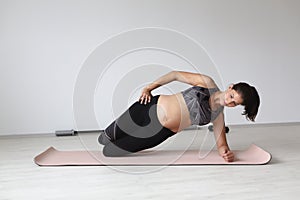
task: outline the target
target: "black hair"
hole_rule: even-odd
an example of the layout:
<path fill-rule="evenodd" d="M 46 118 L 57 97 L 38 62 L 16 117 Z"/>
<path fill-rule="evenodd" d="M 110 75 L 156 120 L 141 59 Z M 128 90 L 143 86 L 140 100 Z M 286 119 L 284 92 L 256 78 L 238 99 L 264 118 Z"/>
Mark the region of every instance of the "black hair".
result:
<path fill-rule="evenodd" d="M 239 82 L 241 83 L 234 84 L 232 88 L 233 89 L 239 93 L 239 94 L 243 100 L 244 101 L 240 104 L 244 106 L 244 111 L 242 114 L 242 115 L 246 115 L 246 118 L 254 122 L 258 112 L 258 110 L 260 103 L 260 98 L 258 93 L 255 87 L 249 85 L 249 84 L 243 82 Z"/>

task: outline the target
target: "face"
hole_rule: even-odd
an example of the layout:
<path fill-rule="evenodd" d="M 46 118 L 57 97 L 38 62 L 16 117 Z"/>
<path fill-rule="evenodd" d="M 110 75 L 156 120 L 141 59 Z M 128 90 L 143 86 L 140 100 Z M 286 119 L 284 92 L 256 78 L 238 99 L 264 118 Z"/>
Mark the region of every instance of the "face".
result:
<path fill-rule="evenodd" d="M 243 100 L 239 94 L 240 93 L 238 93 L 234 90 L 232 88 L 233 85 L 232 85 L 225 91 L 224 106 L 230 107 L 234 107 L 241 104 L 243 101 Z"/>

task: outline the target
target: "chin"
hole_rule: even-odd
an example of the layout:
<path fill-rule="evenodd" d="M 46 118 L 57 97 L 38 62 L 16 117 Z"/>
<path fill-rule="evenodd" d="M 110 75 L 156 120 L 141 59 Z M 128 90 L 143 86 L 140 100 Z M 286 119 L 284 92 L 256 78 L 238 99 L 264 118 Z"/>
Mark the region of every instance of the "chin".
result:
<path fill-rule="evenodd" d="M 225 101 L 221 103 L 221 106 L 227 106 L 226 102 Z"/>

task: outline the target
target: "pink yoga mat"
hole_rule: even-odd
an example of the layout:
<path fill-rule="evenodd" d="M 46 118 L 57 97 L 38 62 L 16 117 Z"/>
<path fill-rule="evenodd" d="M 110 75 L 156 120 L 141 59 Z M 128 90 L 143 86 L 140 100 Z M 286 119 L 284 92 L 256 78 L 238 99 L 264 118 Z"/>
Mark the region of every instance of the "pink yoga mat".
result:
<path fill-rule="evenodd" d="M 254 165 L 267 164 L 271 159 L 271 154 L 265 151 L 261 148 L 253 144 L 248 149 L 244 150 L 237 150 L 233 151 L 235 154 L 235 162 L 226 162 L 223 158 L 219 156 L 217 151 L 206 151 L 192 150 L 181 151 L 177 150 L 162 150 L 156 151 L 146 150 L 124 157 L 105 157 L 101 151 L 60 151 L 52 147 L 49 148 L 34 158 L 35 163 L 40 166 L 93 166 L 112 165 L 126 166 L 133 165 L 131 166 L 166 165 Z"/>

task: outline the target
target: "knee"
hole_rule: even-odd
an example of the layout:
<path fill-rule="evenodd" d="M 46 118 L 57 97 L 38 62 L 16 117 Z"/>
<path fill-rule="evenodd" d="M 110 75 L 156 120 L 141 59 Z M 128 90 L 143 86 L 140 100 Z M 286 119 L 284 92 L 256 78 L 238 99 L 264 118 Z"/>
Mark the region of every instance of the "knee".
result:
<path fill-rule="evenodd" d="M 112 157 L 114 156 L 110 153 L 112 152 L 108 150 L 110 149 L 106 147 L 109 145 L 105 145 L 102 151 L 103 155 L 106 157 Z"/>
<path fill-rule="evenodd" d="M 105 145 L 102 151 L 103 155 L 106 157 L 119 157 L 124 156 L 128 154 L 129 154 L 131 153 L 118 147 L 112 143 L 108 143 L 110 144 Z"/>
<path fill-rule="evenodd" d="M 105 131 L 106 135 L 110 137 L 110 139 L 115 139 L 113 138 L 112 138 L 114 134 L 116 123 L 115 121 L 113 122 L 106 128 L 105 127 L 104 133 Z"/>
<path fill-rule="evenodd" d="M 109 139 L 107 135 L 106 137 L 106 135 L 104 132 L 102 133 L 98 136 L 98 142 L 103 145 L 106 145 L 110 143 L 111 142 L 110 137 Z"/>

